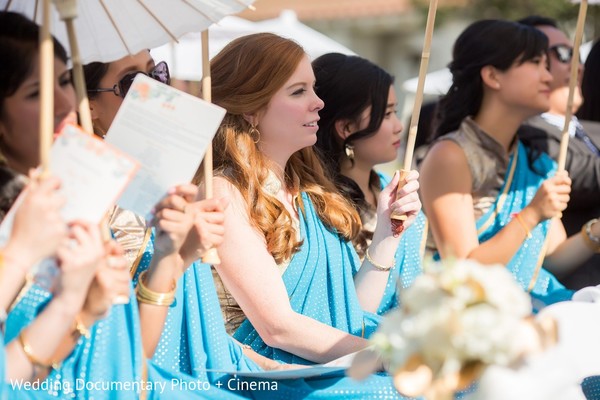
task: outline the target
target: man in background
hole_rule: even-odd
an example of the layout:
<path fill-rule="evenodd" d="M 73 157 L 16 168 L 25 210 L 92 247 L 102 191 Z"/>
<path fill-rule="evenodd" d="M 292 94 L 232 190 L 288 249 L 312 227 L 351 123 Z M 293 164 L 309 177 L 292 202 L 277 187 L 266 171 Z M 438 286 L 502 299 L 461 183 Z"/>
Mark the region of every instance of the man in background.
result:
<path fill-rule="evenodd" d="M 549 111 L 528 121 L 518 134 L 526 145 L 550 155 L 554 160 L 558 160 L 561 137 L 567 106 L 573 49 L 572 41 L 558 28 L 556 21 L 545 17 L 531 16 L 517 22 L 537 28 L 547 36 L 549 41 L 549 52 L 548 56 L 549 70 L 553 77 L 551 84 L 550 105 Z M 589 219 L 600 217 L 600 131 L 595 124 L 587 124 L 572 116 L 569 126 L 570 137 L 566 162 L 566 168 L 572 180 L 571 198 L 568 207 L 563 213 L 562 221 L 569 236 L 579 232 Z M 573 289 L 600 284 L 600 254 L 597 254 L 580 267 L 560 279 L 566 286 Z M 573 115 L 583 102 L 579 85 L 574 90 Z M 580 83 L 584 66 L 579 62 L 578 78 Z"/>

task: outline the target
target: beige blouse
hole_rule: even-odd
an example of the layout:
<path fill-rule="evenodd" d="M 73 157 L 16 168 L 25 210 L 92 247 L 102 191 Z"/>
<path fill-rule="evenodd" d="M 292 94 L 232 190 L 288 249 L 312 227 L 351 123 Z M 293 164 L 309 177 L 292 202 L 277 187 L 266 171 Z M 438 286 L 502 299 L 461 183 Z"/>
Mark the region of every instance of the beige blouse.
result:
<path fill-rule="evenodd" d="M 115 206 L 109 224 L 115 239 L 124 249 L 124 254 L 128 262 L 130 271 L 143 249 L 147 231 L 145 219 L 130 211 Z"/>
<path fill-rule="evenodd" d="M 231 294 L 224 284 L 216 269 L 212 266 L 211 268 L 224 320 L 227 333 L 231 335 L 236 331 L 246 318 L 245 314 L 235 299 Z M 276 195 L 281 187 L 281 183 L 273 173 L 270 173 L 262 188 L 271 195 Z M 280 274 L 283 275 L 290 263 L 291 259 L 287 259 L 277 265 Z M 300 234 L 299 227 L 299 221 L 292 215 L 292 223 L 295 229 L 298 239 Z"/>
<path fill-rule="evenodd" d="M 472 194 L 475 221 L 490 210 L 499 194 L 503 184 L 508 167 L 510 155 L 499 142 L 482 130 L 471 118 L 467 117 L 462 123 L 458 130 L 443 136 L 437 140 L 451 140 L 460 146 L 465 153 L 472 178 Z M 428 235 L 425 254 L 430 255 L 437 251 L 430 228 Z M 516 141 L 510 148 L 515 149 Z"/>

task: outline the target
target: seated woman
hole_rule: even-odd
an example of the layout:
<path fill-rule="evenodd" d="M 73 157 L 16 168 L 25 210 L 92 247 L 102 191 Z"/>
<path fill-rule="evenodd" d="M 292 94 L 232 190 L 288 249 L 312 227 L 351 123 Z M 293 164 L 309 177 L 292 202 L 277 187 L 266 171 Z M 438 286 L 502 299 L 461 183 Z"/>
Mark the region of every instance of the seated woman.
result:
<path fill-rule="evenodd" d="M 564 271 L 600 249 L 600 223 L 591 224 L 584 233 L 567 239 L 559 216 L 569 200 L 570 180 L 565 172 L 556 173 L 556 164 L 544 154 L 536 154 L 518 139 L 518 129 L 524 120 L 547 109 L 551 76 L 547 70 L 547 39 L 542 33 L 532 28 L 506 21 L 486 20 L 471 24 L 456 41 L 450 66 L 453 77 L 453 85 L 440 103 L 439 121 L 435 130 L 437 140 L 430 149 L 421 166 L 422 195 L 424 206 L 439 255 L 445 257 L 473 258 L 482 263 L 501 263 L 506 265 L 523 288 L 540 301 L 534 307 L 570 298 L 571 294 L 542 265 L 556 272 Z"/>
<path fill-rule="evenodd" d="M 58 192 L 60 184 L 57 178 L 49 177 L 39 182 L 35 178 L 26 188 L 21 205 L 14 215 L 13 225 L 7 242 L 0 251 L 2 262 L 0 269 L 0 327 L 3 332 L 6 314 L 34 266 L 47 257 L 57 256 L 60 267 L 60 272 L 52 300 L 27 327 L 21 330 L 18 337 L 0 346 L 0 367 L 3 379 L 0 383 L 0 398 L 11 395 L 17 398 L 45 398 L 41 394 L 17 390 L 27 384 L 45 378 L 52 364 L 59 364 L 66 355 L 56 356 L 65 335 L 71 335 L 81 310 L 96 269 L 103 260 L 103 247 L 98 229 L 81 222 L 71 226 L 71 233 L 67 235 L 66 225 L 59 214 L 65 200 Z M 4 166 L 0 166 L 2 173 L 0 197 L 5 205 L 15 199 L 19 192 L 16 187 L 23 187 L 22 181 Z M 6 359 L 6 374 L 3 368 Z"/>
<path fill-rule="evenodd" d="M 207 202 L 188 202 L 186 208 L 190 212 L 195 210 L 197 220 L 179 252 L 181 263 L 174 303 L 169 307 L 146 306 L 146 315 L 153 323 L 149 326 L 142 321 L 144 344 L 147 354 L 154 352 L 152 363 L 171 373 L 191 375 L 196 379 L 224 389 L 234 388 L 235 394 L 258 399 L 332 398 L 342 390 L 353 391 L 345 397 L 359 399 L 376 392 L 386 398 L 398 398 L 388 377 L 372 376 L 365 383 L 353 382 L 339 377 L 277 381 L 273 390 L 275 381 L 228 376 L 221 371 L 242 371 L 247 372 L 286 368 L 279 363 L 257 354 L 247 347 L 243 347 L 226 333 L 212 277 L 210 266 L 196 261 L 207 248 L 222 241 L 222 226 L 216 223 L 223 220 L 223 210 L 228 205 L 224 199 Z M 155 64 L 148 52 L 144 51 L 132 57 L 127 57 L 108 64 L 93 63 L 84 67 L 96 133 L 101 136 L 109 129 L 125 94 L 105 92 L 104 88 L 111 88 L 131 71 L 143 71 L 151 75 Z M 143 235 L 143 229 L 129 229 L 136 224 L 134 219 L 124 217 L 125 213 L 119 211 L 117 230 L 122 233 L 118 238 L 130 243 L 133 258 L 138 260 L 132 267 L 132 273 L 137 283 L 141 272 L 151 270 L 149 263 L 156 245 L 154 235 L 147 240 L 138 239 Z M 162 207 L 183 210 L 184 201 L 170 196 L 157 207 L 157 217 Z M 159 280 L 155 283 L 168 285 L 160 290 L 170 290 L 169 279 Z M 164 328 L 161 333 L 159 329 L 164 319 Z M 202 223 L 202 219 L 206 219 L 213 224 Z M 253 390 L 246 390 L 253 381 Z M 153 282 L 149 279 L 145 284 L 149 286 Z M 228 393 L 219 393 L 220 398 Z"/>
<path fill-rule="evenodd" d="M 377 326 L 378 319 L 375 314 L 387 285 L 389 273 L 401 235 L 393 233 L 390 215 L 393 211 L 408 215 L 404 228 L 411 226 L 419 209 L 417 173 L 412 171 L 397 200 L 395 192 L 400 177 L 396 174 L 389 185 L 378 196 L 378 221 L 369 250 L 370 257 L 361 264 L 351 242 L 360 231 L 360 220 L 355 210 L 326 177 L 323 167 L 311 146 L 316 142 L 319 118 L 323 103 L 314 92 L 315 79 L 309 59 L 301 47 L 294 42 L 271 34 L 256 34 L 237 39 L 224 48 L 212 61 L 213 101 L 228 111 L 214 140 L 215 174 L 215 194 L 230 197 L 231 203 L 225 212 L 225 236 L 223 244 L 218 249 L 222 264 L 215 267 L 226 291 L 221 294 L 223 309 L 234 337 L 267 357 L 288 363 L 326 362 L 366 347 L 368 338 Z"/>
<path fill-rule="evenodd" d="M 377 197 L 383 188 L 389 184 L 390 178 L 374 170 L 375 165 L 396 161 L 403 126 L 396 115 L 397 99 L 393 84 L 393 77 L 380 67 L 361 57 L 330 53 L 317 58 L 312 64 L 316 79 L 316 93 L 325 103 L 324 109 L 319 112 L 320 119 L 316 146 L 323 162 L 328 168 L 338 189 L 350 200 L 359 213 L 362 225 L 361 233 L 352 241 L 362 260 L 371 241 L 377 221 Z M 391 272 L 383 299 L 377 311 L 381 315 L 397 305 L 398 297 L 396 292 L 398 287 L 407 288 L 421 271 L 421 253 L 425 220 L 421 212 L 417 220 L 403 236 L 395 256 L 395 264 Z M 360 85 L 354 84 L 360 80 Z"/>
<path fill-rule="evenodd" d="M 54 356 L 45 358 L 45 353 L 38 352 L 38 335 L 29 337 L 30 324 L 36 317 L 41 318 L 57 300 L 53 294 L 37 286 L 32 286 L 20 299 L 9 314 L 6 325 L 6 340 L 16 340 L 25 333 L 31 354 L 44 359 L 59 359 L 67 356 L 59 367 L 44 369 L 49 374 L 45 386 L 53 396 L 66 397 L 112 399 L 138 399 L 144 390 L 148 396 L 175 398 L 195 398 L 234 397 L 214 387 L 204 391 L 188 392 L 180 388 L 198 381 L 186 375 L 164 371 L 152 363 L 146 363 L 141 341 L 141 331 L 136 298 L 132 296 L 129 303 L 111 306 L 116 297 L 130 294 L 129 270 L 119 246 L 110 240 L 99 252 L 104 262 L 99 265 L 89 291 L 82 278 L 78 279 L 76 286 L 79 291 L 84 290 L 83 309 L 78 315 L 78 323 L 59 324 L 64 338 Z M 0 104 L 4 106 L 0 121 L 2 130 L 0 145 L 9 166 L 23 172 L 35 167 L 39 161 L 39 147 L 37 143 L 40 106 L 37 94 L 39 70 L 38 46 L 39 26 L 21 16 L 13 13 L 0 13 L 0 53 L 7 62 L 3 64 L 3 69 L 10 78 L 0 83 Z M 172 288 L 173 280 L 163 277 L 174 273 L 173 259 L 194 221 L 193 215 L 184 213 L 186 203 L 195 196 L 196 188 L 191 185 L 179 188 L 159 205 L 154 223 L 157 227 L 157 244 L 162 251 L 157 257 L 147 257 L 143 262 L 152 264 L 146 294 L 158 292 L 160 283 Z M 66 65 L 67 58 L 63 48 L 55 41 L 55 129 L 74 109 L 75 97 Z M 144 304 L 140 308 L 141 313 L 151 314 L 154 308 L 164 309 L 165 315 L 167 308 Z M 68 262 L 78 262 L 79 258 L 65 252 Z M 44 351 L 53 351 L 53 343 L 48 341 Z M 209 235 L 202 238 L 208 245 L 214 238 Z M 98 252 L 84 251 L 90 257 Z M 171 387 L 172 380 L 182 384 Z M 142 379 L 153 384 L 141 385 Z M 95 272 L 87 267 L 86 273 Z M 65 261 L 61 268 L 69 267 Z M 42 392 L 32 392 L 35 397 Z M 157 282 L 159 278 L 164 278 L 164 282 Z"/>

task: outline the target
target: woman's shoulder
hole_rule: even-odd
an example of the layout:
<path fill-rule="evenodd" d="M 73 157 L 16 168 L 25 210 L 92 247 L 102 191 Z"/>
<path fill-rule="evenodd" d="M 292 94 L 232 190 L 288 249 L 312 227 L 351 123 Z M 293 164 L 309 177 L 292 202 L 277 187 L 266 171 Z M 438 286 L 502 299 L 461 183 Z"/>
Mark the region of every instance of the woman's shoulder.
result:
<path fill-rule="evenodd" d="M 228 209 L 234 211 L 239 214 L 248 215 L 248 207 L 247 202 L 239 188 L 232 182 L 224 176 L 215 176 L 213 179 L 213 197 L 220 198 L 225 197 L 229 199 L 229 204 Z M 201 184 L 200 189 L 201 193 L 204 189 Z"/>
<path fill-rule="evenodd" d="M 469 163 L 466 155 L 460 143 L 450 138 L 437 141 L 431 145 L 431 146 L 421 165 L 421 170 L 431 168 L 452 171 L 456 169 L 461 169 L 468 168 Z"/>
<path fill-rule="evenodd" d="M 433 144 L 420 167 L 420 177 L 421 187 L 425 189 L 431 185 L 437 186 L 437 190 L 450 191 L 471 192 L 473 181 L 473 171 L 465 153 L 459 144 L 450 140 L 443 140 Z"/>

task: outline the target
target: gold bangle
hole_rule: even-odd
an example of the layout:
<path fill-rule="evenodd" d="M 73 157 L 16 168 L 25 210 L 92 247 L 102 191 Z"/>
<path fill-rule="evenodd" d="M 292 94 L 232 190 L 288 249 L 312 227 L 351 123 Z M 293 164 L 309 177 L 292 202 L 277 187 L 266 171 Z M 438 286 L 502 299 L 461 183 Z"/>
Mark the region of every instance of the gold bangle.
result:
<path fill-rule="evenodd" d="M 520 213 L 516 213 L 514 214 L 513 215 L 515 219 L 516 219 L 523 229 L 525 231 L 527 240 L 532 238 L 532 236 L 531 232 L 520 215 Z"/>
<path fill-rule="evenodd" d="M 153 291 L 146 287 L 143 282 L 146 272 L 147 271 L 143 271 L 140 275 L 138 279 L 138 284 L 136 288 L 136 296 L 139 302 L 152 305 L 163 306 L 171 306 L 175 300 L 176 281 L 174 279 L 172 290 L 168 292 L 162 293 Z"/>
<path fill-rule="evenodd" d="M 38 367 L 45 369 L 55 369 L 55 370 L 60 368 L 60 363 L 53 361 L 47 361 L 45 362 L 37 358 L 33 353 L 31 346 L 25 341 L 24 334 L 24 330 L 22 330 L 18 336 L 18 340 L 21 347 L 25 355 L 34 368 Z"/>
<path fill-rule="evenodd" d="M 600 253 L 600 237 L 594 236 L 591 231 L 592 225 L 600 221 L 597 219 L 593 219 L 584 224 L 581 230 L 581 234 L 585 244 L 592 252 Z"/>
<path fill-rule="evenodd" d="M 370 264 L 376 269 L 380 271 L 389 271 L 394 266 L 385 266 L 374 261 L 371 257 L 369 253 L 369 249 L 368 247 L 365 251 L 365 257 Z"/>
<path fill-rule="evenodd" d="M 73 333 L 86 338 L 87 339 L 89 339 L 91 335 L 90 333 L 90 329 L 86 327 L 86 325 L 82 322 L 80 316 L 79 318 L 79 315 L 75 317 L 73 329 Z"/>

